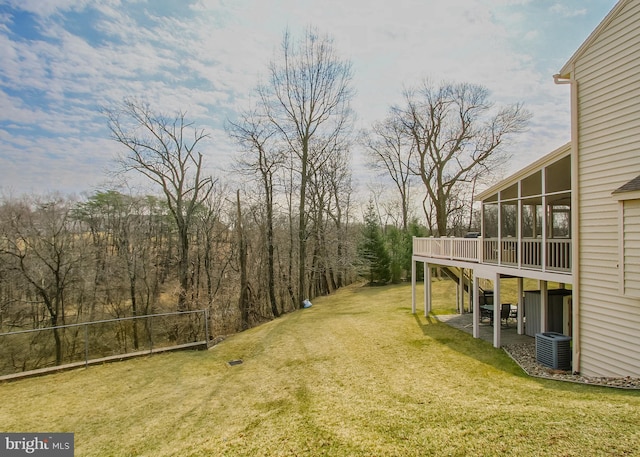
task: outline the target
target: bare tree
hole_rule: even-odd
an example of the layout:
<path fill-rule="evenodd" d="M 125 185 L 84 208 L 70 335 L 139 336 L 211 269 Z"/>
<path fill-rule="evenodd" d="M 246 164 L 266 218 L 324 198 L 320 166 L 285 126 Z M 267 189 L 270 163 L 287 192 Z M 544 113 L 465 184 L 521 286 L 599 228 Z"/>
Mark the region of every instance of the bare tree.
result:
<path fill-rule="evenodd" d="M 179 245 L 179 276 L 180 288 L 178 302 L 178 310 L 188 309 L 187 299 L 189 284 L 189 232 L 195 214 L 199 206 L 209 195 L 213 188 L 213 178 L 203 175 L 203 155 L 195 150 L 200 142 L 208 136 L 203 130 L 194 128 L 192 123 L 186 121 L 184 112 L 179 112 L 172 118 L 152 112 L 150 105 L 131 99 L 125 99 L 119 109 L 109 109 L 105 110 L 113 139 L 125 146 L 129 153 L 120 160 L 125 172 L 134 171 L 142 175 L 158 186 L 163 194 L 178 231 Z"/>
<path fill-rule="evenodd" d="M 350 126 L 351 114 L 349 104 L 352 94 L 350 87 L 351 79 L 351 63 L 336 56 L 332 40 L 327 36 L 319 36 L 318 32 L 309 28 L 300 41 L 294 41 L 288 31 L 284 34 L 279 57 L 270 64 L 268 84 L 261 87 L 259 91 L 266 115 L 285 143 L 292 158 L 292 165 L 299 178 L 298 186 L 298 226 L 297 230 L 298 252 L 298 306 L 302 306 L 302 302 L 307 295 L 307 256 L 306 245 L 308 236 L 307 193 L 313 171 L 341 141 Z"/>
<path fill-rule="evenodd" d="M 495 109 L 488 98 L 489 94 L 486 88 L 478 85 L 444 83 L 437 87 L 425 81 L 419 88 L 405 91 L 405 106 L 395 109 L 397 118 L 412 141 L 416 152 L 413 171 L 420 177 L 426 192 L 424 209 L 433 232 L 443 236 L 448 234 L 449 217 L 466 207 L 464 202 L 456 198 L 462 187 L 470 185 L 481 175 L 489 173 L 506 155 L 505 144 L 511 136 L 524 130 L 531 116 L 520 103 Z M 429 218 L 433 209 L 433 221 Z"/>
<path fill-rule="evenodd" d="M 352 194 L 350 160 L 350 151 L 345 143 L 343 148 L 336 148 L 320 168 L 314 169 L 310 188 L 308 212 L 313 254 L 310 262 L 312 277 L 310 288 L 315 294 L 328 294 L 347 283 L 347 270 L 352 264 L 353 259 L 349 257 L 349 237 L 350 207 Z"/>
<path fill-rule="evenodd" d="M 336 152 L 324 168 L 325 179 L 329 194 L 329 201 L 327 207 L 327 214 L 334 226 L 333 240 L 334 254 L 334 265 L 333 272 L 335 276 L 335 283 L 338 288 L 348 284 L 348 273 L 352 264 L 349 250 L 350 244 L 350 236 L 349 238 L 351 201 L 353 191 L 352 186 L 352 176 L 350 167 L 348 150 Z"/>
<path fill-rule="evenodd" d="M 390 177 L 394 183 L 400 197 L 401 221 L 401 226 L 404 231 L 408 229 L 409 217 L 409 209 L 411 198 L 410 194 L 412 181 L 415 178 L 411 170 L 411 163 L 414 158 L 416 147 L 411 137 L 407 135 L 404 125 L 398 117 L 392 112 L 384 121 L 375 123 L 369 132 L 363 133 L 363 141 L 367 149 L 370 159 L 370 165 L 373 169 L 378 170 Z"/>
<path fill-rule="evenodd" d="M 57 326 L 64 325 L 66 317 L 66 304 L 72 292 L 72 284 L 79 278 L 82 268 L 83 254 L 86 250 L 83 237 L 78 235 L 78 231 L 71 216 L 71 203 L 63 198 L 55 196 L 45 199 L 36 199 L 32 202 L 24 202 L 18 205 L 13 205 L 5 215 L 7 221 L 3 225 L 1 234 L 3 238 L 0 249 L 0 257 L 10 265 L 12 269 L 20 274 L 25 283 L 45 305 L 53 332 L 55 344 L 55 360 L 57 365 L 61 364 L 63 359 L 63 338 L 61 330 Z"/>
<path fill-rule="evenodd" d="M 203 203 L 201 210 L 198 214 L 198 253 L 199 257 L 198 264 L 203 263 L 201 267 L 203 278 L 197 282 L 203 281 L 207 300 L 207 306 L 211 309 L 214 303 L 214 298 L 220 290 L 222 283 L 232 259 L 232 249 L 229 249 L 229 224 L 224 221 L 224 212 L 226 208 L 227 196 L 227 189 L 217 181 L 214 185 L 215 189 Z"/>
<path fill-rule="evenodd" d="M 283 153 L 274 137 L 277 132 L 272 123 L 266 118 L 255 112 L 251 111 L 243 114 L 239 123 L 228 122 L 228 131 L 231 137 L 235 139 L 244 151 L 244 155 L 237 160 L 238 167 L 242 172 L 256 174 L 260 182 L 262 188 L 266 221 L 267 280 L 269 302 L 273 316 L 277 318 L 280 314 L 278 309 L 275 290 L 274 225 L 274 176 L 283 165 Z"/>

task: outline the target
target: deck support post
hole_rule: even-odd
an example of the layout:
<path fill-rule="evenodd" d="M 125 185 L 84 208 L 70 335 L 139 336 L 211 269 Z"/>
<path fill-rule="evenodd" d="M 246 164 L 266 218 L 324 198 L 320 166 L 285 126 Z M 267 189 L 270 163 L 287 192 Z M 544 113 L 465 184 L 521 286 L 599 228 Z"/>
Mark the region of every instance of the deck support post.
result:
<path fill-rule="evenodd" d="M 479 283 L 479 279 L 474 270 L 473 277 L 473 290 L 472 297 L 473 303 L 472 308 L 473 316 L 473 338 L 480 338 L 480 312 Z"/>
<path fill-rule="evenodd" d="M 547 322 L 548 308 L 548 285 L 547 281 L 541 280 L 540 283 L 540 291 L 541 305 L 540 303 L 541 308 L 540 319 L 541 319 L 540 326 L 541 332 L 547 332 L 548 330 Z"/>
<path fill-rule="evenodd" d="M 416 260 L 412 258 L 411 271 L 412 293 L 412 313 L 415 314 L 416 312 Z"/>
<path fill-rule="evenodd" d="M 459 277 L 458 288 L 458 301 L 457 306 L 460 314 L 464 314 L 464 268 L 459 268 L 460 273 Z"/>
<path fill-rule="evenodd" d="M 494 286 L 493 327 L 493 343 L 494 347 L 499 348 L 501 347 L 500 335 L 501 325 L 501 302 L 500 279 L 500 274 L 496 272 L 494 280 Z"/>
<path fill-rule="evenodd" d="M 431 302 L 432 298 L 431 289 L 431 267 L 429 263 L 425 262 L 424 265 L 424 314 L 426 318 L 431 310 Z"/>
<path fill-rule="evenodd" d="M 472 292 L 472 276 L 475 272 L 473 270 L 469 270 L 469 289 L 468 300 L 469 298 L 468 306 L 469 312 L 474 312 L 474 301 L 473 297 L 475 296 L 476 292 Z"/>
<path fill-rule="evenodd" d="M 518 295 L 517 304 L 517 333 L 520 335 L 524 334 L 524 298 L 523 300 L 524 292 L 524 278 L 518 276 L 517 281 L 517 291 Z"/>

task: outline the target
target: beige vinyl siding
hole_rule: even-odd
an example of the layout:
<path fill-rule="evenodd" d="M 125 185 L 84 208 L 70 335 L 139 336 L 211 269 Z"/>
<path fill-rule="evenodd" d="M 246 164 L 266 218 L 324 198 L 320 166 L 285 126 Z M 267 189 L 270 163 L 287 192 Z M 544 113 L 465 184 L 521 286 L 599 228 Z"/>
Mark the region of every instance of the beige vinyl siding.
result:
<path fill-rule="evenodd" d="M 602 31 L 598 37 L 578 60 L 581 65 L 589 65 L 590 79 L 581 82 L 581 86 L 589 87 L 590 86 L 599 86 L 599 93 L 593 94 L 595 97 L 606 93 L 611 87 L 607 84 L 612 76 L 620 81 L 624 81 L 624 73 L 634 63 L 627 58 L 630 54 L 634 53 L 640 31 L 637 27 L 640 17 L 640 9 L 637 2 L 630 2 L 611 23 L 608 28 Z"/>
<path fill-rule="evenodd" d="M 640 300 L 620 294 L 620 265 L 619 212 L 618 203 L 610 196 L 614 190 L 640 174 L 640 1 L 628 3 L 575 62 L 575 77 L 578 82 L 578 138 L 580 269 L 580 295 L 581 371 L 587 375 L 605 376 L 640 375 Z"/>
<path fill-rule="evenodd" d="M 582 168 L 587 169 L 599 169 L 602 173 L 606 173 L 612 169 L 617 169 L 621 167 L 637 167 L 638 157 L 628 154 L 623 153 L 636 145 L 637 137 L 632 139 L 626 143 L 622 143 L 622 140 L 607 142 L 606 147 L 611 150 L 613 155 L 616 156 L 616 160 L 612 162 L 610 157 L 601 157 L 595 156 L 587 157 L 582 160 Z M 603 142 L 603 145 L 596 145 L 601 147 L 605 146 Z"/>
<path fill-rule="evenodd" d="M 624 290 L 625 295 L 640 298 L 640 200 L 629 200 L 623 202 L 624 211 L 623 224 L 624 228 L 623 253 L 624 272 L 623 270 Z"/>

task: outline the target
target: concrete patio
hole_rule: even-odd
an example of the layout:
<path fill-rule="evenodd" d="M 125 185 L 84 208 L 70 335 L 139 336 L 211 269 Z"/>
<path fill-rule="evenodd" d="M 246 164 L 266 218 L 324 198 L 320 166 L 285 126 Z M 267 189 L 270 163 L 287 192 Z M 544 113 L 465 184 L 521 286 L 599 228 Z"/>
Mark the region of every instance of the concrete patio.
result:
<path fill-rule="evenodd" d="M 508 327 L 501 325 L 501 346 L 508 346 L 514 344 L 535 342 L 535 338 L 525 335 L 517 335 L 517 322 L 511 318 L 508 322 Z M 438 315 L 435 317 L 440 321 L 465 332 L 471 334 L 473 333 L 473 313 L 458 314 Z M 487 320 L 480 322 L 480 338 L 493 344 L 493 327 Z"/>

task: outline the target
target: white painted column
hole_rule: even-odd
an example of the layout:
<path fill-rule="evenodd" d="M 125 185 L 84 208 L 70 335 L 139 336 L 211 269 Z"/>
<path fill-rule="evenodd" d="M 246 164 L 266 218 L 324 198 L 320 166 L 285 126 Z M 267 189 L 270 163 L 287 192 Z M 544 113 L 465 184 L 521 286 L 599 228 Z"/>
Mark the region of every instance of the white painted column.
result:
<path fill-rule="evenodd" d="M 459 299 L 458 304 L 459 313 L 462 314 L 464 313 L 464 270 L 463 268 L 459 268 L 460 276 L 459 274 L 458 295 Z"/>
<path fill-rule="evenodd" d="M 470 293 L 468 295 L 469 300 L 468 305 L 469 312 L 474 312 L 474 300 L 475 292 L 471 293 L 473 285 L 472 284 L 473 278 L 472 280 L 472 275 L 474 275 L 474 271 L 470 269 L 469 272 L 469 285 L 468 285 Z"/>
<path fill-rule="evenodd" d="M 519 180 L 517 184 L 518 189 L 517 212 L 517 231 L 516 235 L 517 239 L 517 260 L 518 268 L 522 268 L 522 256 L 523 247 L 522 234 L 522 180 Z"/>
<path fill-rule="evenodd" d="M 548 285 L 547 281 L 540 281 L 540 290 L 541 298 L 540 296 L 541 308 L 541 314 L 540 312 L 541 323 L 540 327 L 542 332 L 547 332 L 548 330 L 547 324 L 548 304 Z"/>
<path fill-rule="evenodd" d="M 412 313 L 415 314 L 416 312 L 416 263 L 415 259 L 412 258 L 411 272 L 412 290 Z"/>
<path fill-rule="evenodd" d="M 547 270 L 546 264 L 547 262 L 546 258 L 547 256 L 547 239 L 549 235 L 547 232 L 548 224 L 547 204 L 546 189 L 546 168 L 543 167 L 541 171 L 542 187 L 542 221 L 541 254 L 541 269 L 543 272 Z"/>
<path fill-rule="evenodd" d="M 424 314 L 426 318 L 431 310 L 431 302 L 432 298 L 431 287 L 431 270 L 430 265 L 426 261 L 424 264 Z"/>
<path fill-rule="evenodd" d="M 501 302 L 500 279 L 500 274 L 496 273 L 494 280 L 494 300 L 493 335 L 493 343 L 494 347 L 499 348 L 501 344 L 500 338 L 501 334 L 501 321 L 500 317 L 501 313 Z"/>
<path fill-rule="evenodd" d="M 517 304 L 518 308 L 517 313 L 517 333 L 521 335 L 524 334 L 524 301 L 523 296 L 524 290 L 524 279 L 521 277 L 517 277 L 517 287 L 518 299 Z"/>
<path fill-rule="evenodd" d="M 479 294 L 480 296 L 479 280 L 474 271 L 473 276 L 473 304 L 472 308 L 473 316 L 473 334 L 474 338 L 480 338 L 480 303 Z"/>
<path fill-rule="evenodd" d="M 497 226 L 498 232 L 498 265 L 502 265 L 502 253 L 503 249 L 502 238 L 502 213 L 501 209 L 502 205 L 501 198 L 501 191 L 498 194 L 498 219 L 497 217 L 498 224 L 498 228 Z"/>

